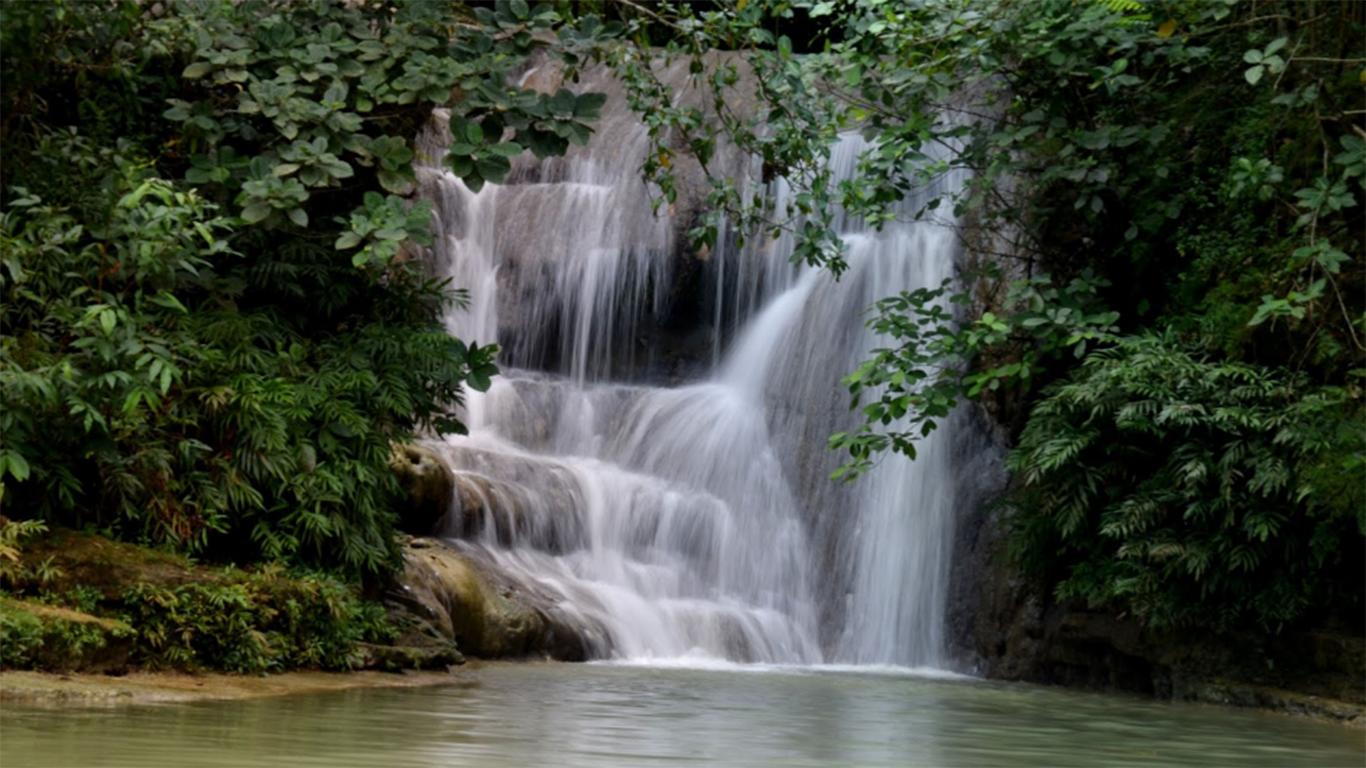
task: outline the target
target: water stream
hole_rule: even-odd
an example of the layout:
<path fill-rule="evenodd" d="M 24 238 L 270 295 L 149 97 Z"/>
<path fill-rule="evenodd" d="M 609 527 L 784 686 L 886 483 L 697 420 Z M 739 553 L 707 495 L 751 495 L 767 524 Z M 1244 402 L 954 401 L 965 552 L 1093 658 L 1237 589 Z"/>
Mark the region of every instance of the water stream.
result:
<path fill-rule="evenodd" d="M 593 654 L 618 660 L 687 658 L 790 663 L 835 662 L 937 667 L 944 663 L 944 612 L 955 497 L 949 425 L 921 443 L 917 462 L 891 456 L 855 485 L 841 486 L 828 478 L 840 459 L 825 448 L 827 437 L 854 420 L 840 379 L 880 342 L 864 325 L 872 302 L 896 292 L 937 284 L 952 275 L 956 248 L 951 222 L 893 223 L 879 232 L 848 216 L 839 220 L 850 269 L 838 280 L 824 269 L 793 265 L 791 236 L 750 238 L 742 249 L 727 239 L 710 254 L 691 254 L 682 235 L 691 222 L 673 206 L 655 216 L 637 169 L 648 147 L 645 129 L 614 97 L 588 146 L 557 160 L 519 162 L 508 182 L 473 192 L 438 164 L 444 140 L 439 129 L 424 139 L 423 195 L 434 201 L 440 236 L 432 257 L 435 269 L 472 294 L 471 304 L 448 314 L 448 329 L 462 339 L 501 344 L 503 374 L 487 394 L 472 393 L 466 406 L 470 433 L 435 443 L 460 480 L 448 531 L 520 580 L 554 596 L 562 610 L 594 630 Z M 836 178 L 851 178 L 864 142 L 850 135 L 834 146 L 830 163 Z M 766 190 L 781 211 L 790 192 L 779 179 Z M 611 80 L 590 78 L 582 87 L 616 93 Z M 691 331 L 669 335 L 679 316 L 693 319 Z M 733 175 L 744 176 L 744 158 L 734 158 Z"/>

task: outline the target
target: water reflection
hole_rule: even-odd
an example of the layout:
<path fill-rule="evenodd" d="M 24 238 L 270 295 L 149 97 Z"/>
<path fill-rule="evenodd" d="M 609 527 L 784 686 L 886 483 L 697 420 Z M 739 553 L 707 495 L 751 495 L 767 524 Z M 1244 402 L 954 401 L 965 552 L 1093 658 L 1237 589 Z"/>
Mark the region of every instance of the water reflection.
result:
<path fill-rule="evenodd" d="M 581 665 L 496 665 L 461 671 L 459 683 L 443 688 L 363 691 L 251 701 L 56 711 L 6 706 L 0 717 L 0 764 L 7 768 L 55 766 L 131 766 L 204 768 L 222 766 L 623 766 L 695 764 L 749 766 L 1150 766 L 1362 766 L 1366 759 L 1361 731 L 1258 712 L 1154 702 L 1033 687 L 879 674 L 709 671 Z"/>

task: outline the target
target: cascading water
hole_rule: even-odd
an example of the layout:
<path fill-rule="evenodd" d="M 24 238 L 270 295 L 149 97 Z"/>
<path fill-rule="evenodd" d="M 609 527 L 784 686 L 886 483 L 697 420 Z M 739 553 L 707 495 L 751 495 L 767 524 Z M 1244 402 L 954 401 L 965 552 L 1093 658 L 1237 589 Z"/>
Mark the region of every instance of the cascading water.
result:
<path fill-rule="evenodd" d="M 868 307 L 883 295 L 939 283 L 952 274 L 955 236 L 941 224 L 893 224 L 876 233 L 854 219 L 840 222 L 850 268 L 837 282 L 828 271 L 792 265 L 789 239 L 753 243 L 733 254 L 719 248 L 706 265 L 715 340 L 733 328 L 727 350 L 683 385 L 662 387 L 645 372 L 655 348 L 639 349 L 640 325 L 669 311 L 668 287 L 680 270 L 675 219 L 653 215 L 637 169 L 648 147 L 644 128 L 612 98 L 590 145 L 556 161 L 520 160 L 508 182 L 473 193 L 438 164 L 443 139 L 436 131 L 425 140 L 427 163 L 418 169 L 423 194 L 435 202 L 439 233 L 434 267 L 472 294 L 471 305 L 448 314 L 449 331 L 464 339 L 503 345 L 503 373 L 487 393 L 472 393 L 466 406 L 470 434 L 434 443 L 459 478 L 449 533 L 515 578 L 552 596 L 564 612 L 591 629 L 592 649 L 598 656 L 635 659 L 698 657 L 785 663 L 940 665 L 954 498 L 949 459 L 937 435 L 922 441 L 917 462 L 891 456 L 855 484 L 842 487 L 828 478 L 840 459 L 825 448 L 828 434 L 849 427 L 853 418 L 840 379 L 879 342 L 864 324 Z M 835 146 L 830 163 L 837 178 L 850 178 L 863 143 L 851 136 Z M 616 95 L 616 85 L 605 78 L 584 86 Z M 780 181 L 769 189 L 781 211 L 787 189 Z"/>

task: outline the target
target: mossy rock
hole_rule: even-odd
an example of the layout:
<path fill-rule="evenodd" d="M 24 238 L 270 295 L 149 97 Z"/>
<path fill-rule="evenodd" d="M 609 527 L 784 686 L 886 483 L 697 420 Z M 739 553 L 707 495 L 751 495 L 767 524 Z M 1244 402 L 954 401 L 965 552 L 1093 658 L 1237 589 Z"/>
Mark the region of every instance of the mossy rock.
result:
<path fill-rule="evenodd" d="M 496 566 L 474 551 L 455 548 L 435 539 L 414 538 L 405 545 L 405 568 L 387 599 L 392 609 L 426 623 L 433 631 L 454 641 L 464 654 L 484 658 L 548 657 L 564 660 L 583 660 L 588 654 L 589 636 L 603 633 L 571 621 L 555 607 L 553 599 L 500 573 Z"/>
<path fill-rule="evenodd" d="M 435 451 L 420 444 L 395 445 L 391 465 L 406 496 L 398 508 L 399 529 L 415 535 L 428 535 L 436 533 L 452 504 L 454 491 L 454 479 L 450 470 Z"/>
<path fill-rule="evenodd" d="M 437 670 L 464 663 L 464 658 L 453 642 L 446 641 L 413 645 L 387 645 L 367 643 L 360 644 L 366 657 L 365 668 L 390 672 L 398 672 L 411 669 L 422 670 Z"/>
<path fill-rule="evenodd" d="M 9 583 L 14 598 L 43 600 L 22 603 L 23 611 L 13 610 L 7 618 L 0 657 L 7 666 L 47 669 L 110 668 L 128 664 L 191 671 L 214 670 L 251 673 L 305 668 L 350 669 L 363 665 L 368 658 L 359 644 L 389 637 L 381 606 L 363 601 L 355 586 L 330 576 L 294 574 L 277 565 L 249 569 L 194 564 L 187 557 L 61 528 L 24 544 L 22 578 Z M 116 625 L 127 632 L 97 631 L 91 621 L 108 630 Z M 449 647 L 433 652 L 449 654 Z"/>
<path fill-rule="evenodd" d="M 126 668 L 135 637 L 135 631 L 124 622 L 95 616 L 75 610 L 9 597 L 0 597 L 0 668 L 35 669 L 54 671 L 116 671 Z"/>
<path fill-rule="evenodd" d="M 224 579 L 219 570 L 195 565 L 184 556 L 67 529 L 58 529 L 26 544 L 21 558 L 33 570 L 42 563 L 47 567 L 41 569 L 51 574 L 40 586 L 45 592 L 62 593 L 78 587 L 96 590 L 105 598 L 116 599 L 132 586 L 145 584 L 161 587 L 173 587 L 191 583 L 219 583 Z"/>

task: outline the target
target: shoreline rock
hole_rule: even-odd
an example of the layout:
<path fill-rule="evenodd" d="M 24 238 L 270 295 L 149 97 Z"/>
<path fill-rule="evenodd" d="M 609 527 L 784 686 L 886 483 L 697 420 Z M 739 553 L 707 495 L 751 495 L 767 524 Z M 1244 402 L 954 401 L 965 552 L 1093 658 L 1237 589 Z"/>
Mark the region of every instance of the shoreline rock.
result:
<path fill-rule="evenodd" d="M 1366 639 L 1346 628 L 1291 632 L 1281 635 L 1202 636 L 1176 632 L 1159 633 L 1145 630 L 1133 620 L 1058 602 L 1041 583 L 1012 564 L 1007 552 L 1004 513 L 987 502 L 962 522 L 953 559 L 964 566 L 957 570 L 950 614 L 954 649 L 964 669 L 991 679 L 1057 686 L 1079 690 L 1135 693 L 1163 701 L 1183 701 L 1252 708 L 1339 723 L 1366 730 Z"/>
<path fill-rule="evenodd" d="M 560 610 L 550 596 L 539 593 L 533 587 L 513 580 L 473 548 L 457 548 L 437 539 L 417 537 L 404 542 L 404 568 L 384 598 L 391 609 L 391 619 L 400 625 L 405 638 L 414 635 L 450 640 L 464 654 L 486 659 L 540 657 L 579 662 L 588 658 L 595 634 L 592 627 L 580 626 Z"/>

